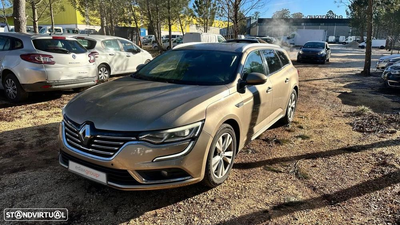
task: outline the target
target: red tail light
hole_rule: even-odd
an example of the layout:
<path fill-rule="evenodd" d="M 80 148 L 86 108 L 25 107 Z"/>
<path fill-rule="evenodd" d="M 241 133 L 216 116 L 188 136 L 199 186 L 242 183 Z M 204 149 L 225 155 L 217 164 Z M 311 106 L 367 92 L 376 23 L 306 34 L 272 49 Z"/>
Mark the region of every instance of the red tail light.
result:
<path fill-rule="evenodd" d="M 20 55 L 21 59 L 29 62 L 39 64 L 43 64 L 54 65 L 55 63 L 53 56 L 45 54 L 37 54 L 34 53 L 30 54 L 24 54 Z"/>
<path fill-rule="evenodd" d="M 52 39 L 65 40 L 66 38 L 67 37 L 57 36 L 52 36 Z"/>
<path fill-rule="evenodd" d="M 90 63 L 94 63 L 96 58 L 98 58 L 99 53 L 95 51 L 91 52 L 88 56 L 89 56 L 89 61 Z"/>

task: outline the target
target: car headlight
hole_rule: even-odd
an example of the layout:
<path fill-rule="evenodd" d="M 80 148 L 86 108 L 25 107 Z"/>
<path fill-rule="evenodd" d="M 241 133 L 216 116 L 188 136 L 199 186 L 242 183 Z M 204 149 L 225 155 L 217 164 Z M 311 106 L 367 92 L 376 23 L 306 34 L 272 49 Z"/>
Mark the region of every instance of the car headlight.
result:
<path fill-rule="evenodd" d="M 303 51 L 301 50 L 300 49 L 299 54 L 303 54 Z"/>
<path fill-rule="evenodd" d="M 173 142 L 181 141 L 189 139 L 196 137 L 200 134 L 201 127 L 203 123 L 204 122 L 199 122 L 185 126 L 166 130 L 153 132 L 141 133 L 139 136 L 139 140 L 146 141 L 156 144 L 166 143 Z"/>
<path fill-rule="evenodd" d="M 324 55 L 325 53 L 325 51 L 321 51 L 317 54 L 320 55 Z"/>

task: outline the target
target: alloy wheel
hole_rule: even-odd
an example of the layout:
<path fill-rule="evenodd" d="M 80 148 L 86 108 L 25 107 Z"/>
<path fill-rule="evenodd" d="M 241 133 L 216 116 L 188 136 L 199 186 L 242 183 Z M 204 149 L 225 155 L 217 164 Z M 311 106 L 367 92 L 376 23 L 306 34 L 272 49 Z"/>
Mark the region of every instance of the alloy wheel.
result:
<path fill-rule="evenodd" d="M 107 68 L 103 66 L 99 68 L 98 75 L 98 79 L 102 81 L 104 81 L 108 79 L 109 77 L 109 72 Z"/>
<path fill-rule="evenodd" d="M 233 139 L 230 133 L 225 133 L 220 136 L 215 146 L 214 152 L 212 160 L 212 169 L 213 173 L 216 178 L 220 178 L 224 176 L 229 171 L 231 163 L 232 163 L 234 154 Z"/>
<path fill-rule="evenodd" d="M 293 119 L 294 113 L 296 106 L 296 94 L 294 91 L 291 95 L 290 100 L 289 98 L 288 108 L 287 110 L 289 111 L 287 113 L 289 121 L 292 121 Z"/>
<path fill-rule="evenodd" d="M 6 94 L 7 95 L 9 99 L 15 99 L 17 96 L 18 92 L 16 82 L 15 84 L 14 80 L 10 79 L 6 79 L 4 84 L 5 84 L 4 86 Z"/>

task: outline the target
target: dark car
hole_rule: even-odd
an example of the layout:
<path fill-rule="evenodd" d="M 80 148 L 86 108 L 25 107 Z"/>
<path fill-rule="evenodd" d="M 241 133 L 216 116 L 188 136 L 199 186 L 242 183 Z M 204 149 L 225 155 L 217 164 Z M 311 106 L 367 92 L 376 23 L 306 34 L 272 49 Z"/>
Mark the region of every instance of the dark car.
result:
<path fill-rule="evenodd" d="M 225 41 L 228 43 L 268 43 L 266 42 L 261 39 L 257 38 L 249 38 L 247 39 L 232 39 Z"/>
<path fill-rule="evenodd" d="M 382 75 L 382 77 L 385 87 L 400 88 L 400 63 L 396 63 L 396 64 L 390 66 L 385 69 Z"/>
<path fill-rule="evenodd" d="M 310 61 L 314 61 L 322 63 L 329 62 L 331 54 L 331 50 L 328 43 L 327 42 L 319 41 L 310 41 L 312 42 L 307 42 L 300 50 L 298 53 L 297 58 L 297 62 Z"/>

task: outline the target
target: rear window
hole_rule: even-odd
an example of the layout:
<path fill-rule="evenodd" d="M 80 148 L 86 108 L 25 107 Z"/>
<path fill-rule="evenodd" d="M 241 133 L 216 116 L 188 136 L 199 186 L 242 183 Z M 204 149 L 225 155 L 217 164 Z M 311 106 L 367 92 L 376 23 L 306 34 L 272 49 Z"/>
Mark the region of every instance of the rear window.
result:
<path fill-rule="evenodd" d="M 78 42 L 84 47 L 89 50 L 94 49 L 96 45 L 96 41 L 84 39 L 77 39 Z"/>
<path fill-rule="evenodd" d="M 36 39 L 32 41 L 36 49 L 43 51 L 55 53 L 65 53 L 63 54 L 75 53 L 79 54 L 80 53 L 86 53 L 87 51 L 83 46 L 76 41 L 75 40 L 57 39 Z"/>

